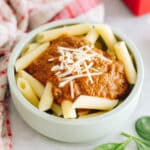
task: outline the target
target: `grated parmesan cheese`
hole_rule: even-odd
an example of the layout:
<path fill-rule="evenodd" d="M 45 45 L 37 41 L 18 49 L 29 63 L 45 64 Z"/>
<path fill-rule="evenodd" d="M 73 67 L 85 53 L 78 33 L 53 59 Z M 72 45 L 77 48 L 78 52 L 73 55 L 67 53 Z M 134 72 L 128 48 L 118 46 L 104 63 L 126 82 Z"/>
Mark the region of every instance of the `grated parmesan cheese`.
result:
<path fill-rule="evenodd" d="M 73 48 L 61 47 L 57 47 L 57 50 L 60 54 L 61 55 L 57 58 L 60 62 L 60 64 L 58 65 L 53 66 L 51 69 L 51 71 L 56 71 L 55 75 L 60 79 L 59 87 L 63 87 L 67 84 L 69 83 L 70 85 L 70 94 L 73 99 L 74 97 L 74 92 L 73 81 L 78 78 L 87 77 L 92 85 L 93 81 L 92 76 L 102 75 L 100 74 L 104 73 L 100 71 L 100 68 L 94 68 L 94 63 L 92 60 L 96 59 L 94 58 L 99 58 L 99 59 L 104 61 L 108 63 L 112 63 L 112 60 L 109 59 L 93 50 L 94 46 L 93 45 L 91 46 L 86 45 L 79 48 Z M 56 58 L 51 58 L 47 60 L 50 62 L 56 60 Z"/>

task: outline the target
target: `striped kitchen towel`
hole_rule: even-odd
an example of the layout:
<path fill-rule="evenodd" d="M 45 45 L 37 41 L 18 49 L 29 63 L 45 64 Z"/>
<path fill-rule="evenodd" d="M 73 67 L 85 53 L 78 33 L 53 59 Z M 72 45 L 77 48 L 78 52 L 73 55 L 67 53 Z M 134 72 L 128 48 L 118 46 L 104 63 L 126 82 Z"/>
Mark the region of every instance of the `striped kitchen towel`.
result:
<path fill-rule="evenodd" d="M 9 60 L 9 57 L 14 46 L 27 32 L 43 24 L 57 20 L 69 18 L 79 18 L 86 21 L 90 20 L 99 22 L 103 22 L 104 12 L 104 8 L 103 3 L 99 0 L 0 0 L 0 150 L 11 150 L 13 145 L 12 134 L 10 126 L 9 113 L 8 108 L 9 92 L 7 84 L 7 64 Z"/>

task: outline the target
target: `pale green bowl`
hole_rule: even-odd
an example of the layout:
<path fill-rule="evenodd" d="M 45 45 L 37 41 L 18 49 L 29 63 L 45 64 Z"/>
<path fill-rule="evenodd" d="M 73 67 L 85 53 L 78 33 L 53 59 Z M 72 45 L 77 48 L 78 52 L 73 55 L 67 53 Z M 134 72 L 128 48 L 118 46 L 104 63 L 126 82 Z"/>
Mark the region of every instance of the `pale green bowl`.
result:
<path fill-rule="evenodd" d="M 8 70 L 8 78 L 11 95 L 15 106 L 18 112 L 27 124 L 40 133 L 46 136 L 60 141 L 71 142 L 85 142 L 94 140 L 102 137 L 120 129 L 129 119 L 130 115 L 132 114 L 136 107 L 140 94 L 144 76 L 143 63 L 139 51 L 133 43 L 125 36 L 121 33 L 113 29 L 115 35 L 126 42 L 131 52 L 134 56 L 138 74 L 136 83 L 128 97 L 121 104 L 111 111 L 102 115 L 95 117 L 83 119 L 68 120 L 51 115 L 44 112 L 41 112 L 27 101 L 22 95 L 18 88 L 16 84 L 15 77 L 14 65 L 16 60 L 19 56 L 24 46 L 30 42 L 37 34 L 45 30 L 53 28 L 60 26 L 79 23 L 83 23 L 83 21 L 75 20 L 66 20 L 62 21 L 59 21 L 47 24 L 36 29 L 31 32 L 21 41 L 17 45 L 14 49 L 12 53 L 9 61 Z"/>

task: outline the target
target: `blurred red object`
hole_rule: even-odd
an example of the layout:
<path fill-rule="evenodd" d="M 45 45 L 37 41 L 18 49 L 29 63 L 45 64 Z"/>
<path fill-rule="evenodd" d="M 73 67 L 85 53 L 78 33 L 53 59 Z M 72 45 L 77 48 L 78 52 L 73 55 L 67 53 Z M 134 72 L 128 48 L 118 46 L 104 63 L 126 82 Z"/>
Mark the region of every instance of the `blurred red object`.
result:
<path fill-rule="evenodd" d="M 150 13 L 150 0 L 123 0 L 125 3 L 133 13 L 137 16 L 143 15 L 147 13 Z"/>

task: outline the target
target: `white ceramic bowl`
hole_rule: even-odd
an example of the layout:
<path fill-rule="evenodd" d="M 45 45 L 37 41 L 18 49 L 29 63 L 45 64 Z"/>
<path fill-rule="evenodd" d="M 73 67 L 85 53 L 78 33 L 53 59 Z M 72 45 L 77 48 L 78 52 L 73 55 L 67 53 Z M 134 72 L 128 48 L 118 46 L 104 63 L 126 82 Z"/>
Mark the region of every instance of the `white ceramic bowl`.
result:
<path fill-rule="evenodd" d="M 135 63 L 137 68 L 137 72 L 138 74 L 136 83 L 128 97 L 121 104 L 111 111 L 100 116 L 90 118 L 82 119 L 66 120 L 40 111 L 32 105 L 23 97 L 21 93 L 17 87 L 15 79 L 14 65 L 16 60 L 19 56 L 24 46 L 32 40 L 35 36 L 37 34 L 45 30 L 53 28 L 64 25 L 74 24 L 79 23 L 83 23 L 82 21 L 72 20 L 65 20 L 63 21 L 59 21 L 55 22 L 42 26 L 35 30 L 31 32 L 21 41 L 17 45 L 14 49 L 10 58 L 8 68 L 8 77 L 11 95 L 15 106 L 20 115 L 24 120 L 27 124 L 40 133 L 46 136 L 60 141 L 71 142 L 85 142 L 97 139 L 106 135 L 110 133 L 115 130 L 119 130 L 122 125 L 128 121 L 130 116 L 135 109 L 138 102 L 139 97 L 143 81 L 144 74 L 142 60 L 139 51 L 133 43 L 125 36 L 121 33 L 113 29 L 114 34 L 118 37 L 126 42 L 129 48 L 135 59 Z"/>

